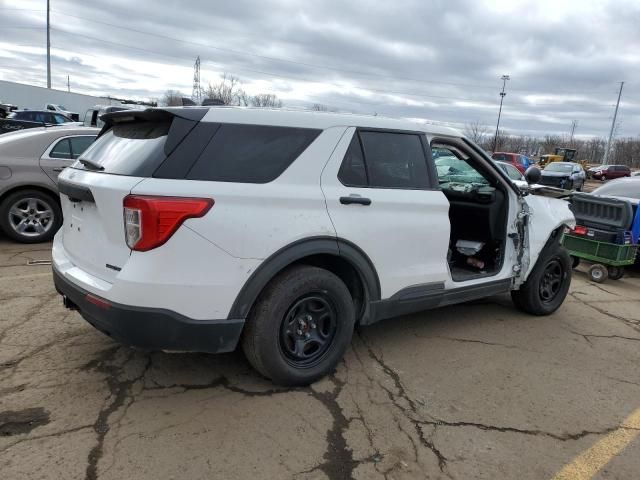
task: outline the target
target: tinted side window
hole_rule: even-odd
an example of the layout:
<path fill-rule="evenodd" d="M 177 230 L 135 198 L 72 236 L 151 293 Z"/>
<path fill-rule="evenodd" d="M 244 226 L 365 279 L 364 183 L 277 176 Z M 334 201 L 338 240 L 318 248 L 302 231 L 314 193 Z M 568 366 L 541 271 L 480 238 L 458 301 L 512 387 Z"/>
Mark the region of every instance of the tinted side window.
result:
<path fill-rule="evenodd" d="M 342 184 L 347 186 L 362 187 L 366 187 L 368 182 L 365 163 L 363 154 L 359 139 L 357 132 L 353 137 L 342 163 L 338 174 L 338 178 Z"/>
<path fill-rule="evenodd" d="M 492 158 L 499 161 L 505 161 L 509 162 L 510 160 L 507 155 L 503 154 L 494 154 L 493 153 Z"/>
<path fill-rule="evenodd" d="M 419 135 L 411 134 L 362 131 L 360 134 L 365 156 L 370 187 L 391 188 L 429 188 L 427 162 L 421 140 Z"/>
<path fill-rule="evenodd" d="M 62 139 L 57 143 L 49 153 L 49 157 L 53 158 L 68 159 L 72 159 L 71 151 L 71 147 L 69 139 Z"/>
<path fill-rule="evenodd" d="M 296 128 L 251 125 L 222 124 L 205 149 L 186 176 L 186 179 L 247 183 L 267 183 L 277 178 L 311 143 L 319 134 L 321 130 Z"/>
<path fill-rule="evenodd" d="M 60 124 L 68 122 L 68 120 L 63 116 L 59 114 L 53 114 L 53 116 L 55 119 L 55 123 Z"/>
<path fill-rule="evenodd" d="M 71 149 L 72 158 L 76 159 L 84 152 L 95 139 L 95 136 L 81 136 L 79 137 L 74 137 L 70 139 Z"/>

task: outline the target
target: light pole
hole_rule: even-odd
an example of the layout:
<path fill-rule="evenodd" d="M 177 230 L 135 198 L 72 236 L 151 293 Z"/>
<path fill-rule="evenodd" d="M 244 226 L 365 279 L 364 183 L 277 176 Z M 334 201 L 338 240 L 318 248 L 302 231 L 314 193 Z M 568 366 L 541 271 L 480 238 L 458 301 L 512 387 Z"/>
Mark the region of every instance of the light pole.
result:
<path fill-rule="evenodd" d="M 500 93 L 500 103 L 499 112 L 494 140 L 493 149 L 494 153 L 497 148 L 497 141 L 499 129 L 500 120 L 504 97 L 506 96 L 505 88 L 506 86 L 506 81 L 511 79 L 509 75 L 502 75 L 501 79 L 503 80 L 502 90 Z"/>
<path fill-rule="evenodd" d="M 51 72 L 50 49 L 50 2 L 51 1 L 47 0 L 47 15 L 46 19 L 47 23 L 47 77 L 47 88 L 51 90 Z"/>

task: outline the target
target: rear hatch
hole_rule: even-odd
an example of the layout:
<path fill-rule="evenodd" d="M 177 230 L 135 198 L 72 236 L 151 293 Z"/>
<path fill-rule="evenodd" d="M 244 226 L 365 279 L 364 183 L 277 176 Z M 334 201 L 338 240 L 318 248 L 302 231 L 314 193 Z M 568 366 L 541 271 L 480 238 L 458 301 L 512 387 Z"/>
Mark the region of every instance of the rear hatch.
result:
<path fill-rule="evenodd" d="M 72 264 L 101 280 L 112 281 L 126 262 L 131 252 L 125 240 L 123 216 L 123 200 L 138 183 L 151 176 L 162 165 L 204 114 L 204 110 L 164 109 L 151 109 L 143 111 L 118 112 L 104 116 L 107 125 L 98 138 L 82 155 L 76 163 L 62 172 L 58 180 L 64 219 L 61 235 L 65 252 Z"/>

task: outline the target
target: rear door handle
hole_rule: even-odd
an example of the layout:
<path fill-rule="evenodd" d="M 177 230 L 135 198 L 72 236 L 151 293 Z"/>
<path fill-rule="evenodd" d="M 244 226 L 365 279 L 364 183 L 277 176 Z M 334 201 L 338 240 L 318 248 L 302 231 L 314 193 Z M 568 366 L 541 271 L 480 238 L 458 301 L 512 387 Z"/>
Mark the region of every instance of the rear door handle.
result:
<path fill-rule="evenodd" d="M 56 172 L 61 172 L 67 167 L 57 167 L 53 168 L 53 171 Z"/>
<path fill-rule="evenodd" d="M 340 203 L 344 205 L 355 204 L 363 205 L 364 206 L 368 206 L 372 203 L 370 199 L 365 197 L 355 196 L 342 196 L 344 197 L 340 197 Z"/>

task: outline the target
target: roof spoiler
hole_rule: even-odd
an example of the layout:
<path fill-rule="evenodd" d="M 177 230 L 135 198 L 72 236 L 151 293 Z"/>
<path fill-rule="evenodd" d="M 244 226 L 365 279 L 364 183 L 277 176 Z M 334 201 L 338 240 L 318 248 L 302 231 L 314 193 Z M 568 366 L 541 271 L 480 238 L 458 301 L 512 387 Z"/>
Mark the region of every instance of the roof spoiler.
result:
<path fill-rule="evenodd" d="M 103 114 L 101 118 L 105 123 L 106 128 L 116 124 L 138 121 L 167 121 L 174 117 L 177 117 L 192 121 L 200 121 L 209 110 L 208 108 L 200 107 L 191 107 L 187 108 L 181 107 L 169 107 L 165 108 L 149 108 L 142 110 L 132 109 L 134 110 L 125 110 Z"/>

